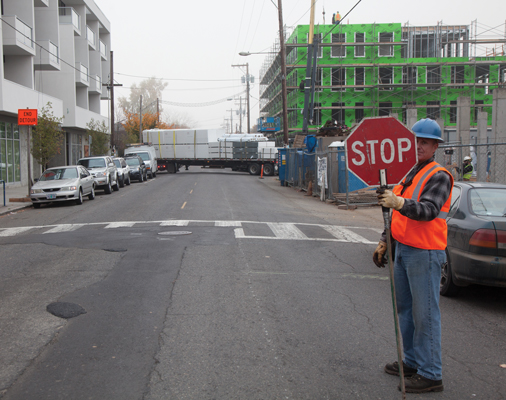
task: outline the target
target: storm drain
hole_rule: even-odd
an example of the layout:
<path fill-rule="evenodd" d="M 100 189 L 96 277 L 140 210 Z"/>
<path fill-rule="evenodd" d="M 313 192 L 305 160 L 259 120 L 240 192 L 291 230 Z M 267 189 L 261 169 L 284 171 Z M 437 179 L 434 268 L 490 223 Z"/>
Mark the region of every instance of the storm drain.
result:
<path fill-rule="evenodd" d="M 167 231 L 165 232 L 160 232 L 157 234 L 164 236 L 174 236 L 185 235 L 189 235 L 193 232 L 185 231 Z"/>
<path fill-rule="evenodd" d="M 126 252 L 127 250 L 128 249 L 114 248 L 107 248 L 103 249 L 104 251 L 111 252 Z"/>
<path fill-rule="evenodd" d="M 46 308 L 46 310 L 53 315 L 60 318 L 69 319 L 86 313 L 86 310 L 78 304 L 66 302 L 56 302 L 49 304 Z"/>

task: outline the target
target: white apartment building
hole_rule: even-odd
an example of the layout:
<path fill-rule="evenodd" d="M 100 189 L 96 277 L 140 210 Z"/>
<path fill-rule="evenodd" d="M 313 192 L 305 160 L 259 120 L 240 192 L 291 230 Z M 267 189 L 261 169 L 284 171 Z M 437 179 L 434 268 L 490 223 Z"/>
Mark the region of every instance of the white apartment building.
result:
<path fill-rule="evenodd" d="M 88 155 L 89 147 L 86 125 L 92 119 L 109 124 L 108 118 L 101 115 L 101 100 L 108 99 L 108 89 L 101 84 L 108 82 L 110 67 L 110 22 L 93 0 L 0 0 L 2 24 L 0 31 L 0 55 L 4 61 L 0 65 L 0 180 L 4 180 L 7 185 L 28 185 L 28 128 L 17 124 L 18 110 L 27 108 L 40 110 L 50 102 L 55 117 L 63 117 L 62 129 L 65 133 L 65 139 L 59 155 L 52 161 L 51 165 L 66 165 L 75 164 L 79 158 Z M 31 161 L 33 167 L 32 176 L 38 177 L 41 168 Z"/>

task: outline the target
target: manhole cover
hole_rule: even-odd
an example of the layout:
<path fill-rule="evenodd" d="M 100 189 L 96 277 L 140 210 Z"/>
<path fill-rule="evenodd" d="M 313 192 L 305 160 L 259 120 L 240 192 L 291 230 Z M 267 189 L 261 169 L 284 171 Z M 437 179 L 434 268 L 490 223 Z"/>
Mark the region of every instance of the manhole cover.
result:
<path fill-rule="evenodd" d="M 165 231 L 167 232 L 162 232 L 158 233 L 159 235 L 166 236 L 174 236 L 185 235 L 189 235 L 193 232 L 185 231 Z"/>
<path fill-rule="evenodd" d="M 67 319 L 75 317 L 86 313 L 86 310 L 78 304 L 65 302 L 56 302 L 49 304 L 46 308 L 47 311 L 57 317 Z"/>

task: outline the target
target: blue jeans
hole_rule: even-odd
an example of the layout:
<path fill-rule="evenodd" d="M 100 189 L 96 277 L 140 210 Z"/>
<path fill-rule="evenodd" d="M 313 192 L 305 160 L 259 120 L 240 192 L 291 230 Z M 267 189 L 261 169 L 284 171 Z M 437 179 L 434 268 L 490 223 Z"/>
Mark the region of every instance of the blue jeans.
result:
<path fill-rule="evenodd" d="M 394 273 L 396 299 L 400 328 L 402 334 L 405 364 L 412 368 L 418 368 L 418 374 L 428 379 L 437 380 L 442 379 L 441 334 L 441 317 L 439 305 L 439 292 L 441 273 L 441 266 L 446 260 L 445 250 L 426 250 L 416 248 L 397 242 L 395 254 Z"/>

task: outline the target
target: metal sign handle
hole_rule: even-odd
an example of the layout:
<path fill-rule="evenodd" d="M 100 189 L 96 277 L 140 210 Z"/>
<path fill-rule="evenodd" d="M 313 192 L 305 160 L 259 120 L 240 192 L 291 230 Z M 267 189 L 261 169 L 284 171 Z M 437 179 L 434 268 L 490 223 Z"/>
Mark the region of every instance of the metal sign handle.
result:
<path fill-rule="evenodd" d="M 394 268 L 392 260 L 391 220 L 390 209 L 386 207 L 382 207 L 387 243 L 388 261 L 390 277 L 391 290 L 393 309 L 396 339 L 398 358 L 401 391 L 403 400 L 406 398 L 403 363 L 403 356 L 401 344 L 401 335 L 397 310 L 397 304 L 395 292 L 394 272 Z M 380 184 L 382 189 L 388 189 L 386 169 L 382 169 L 380 172 Z"/>

